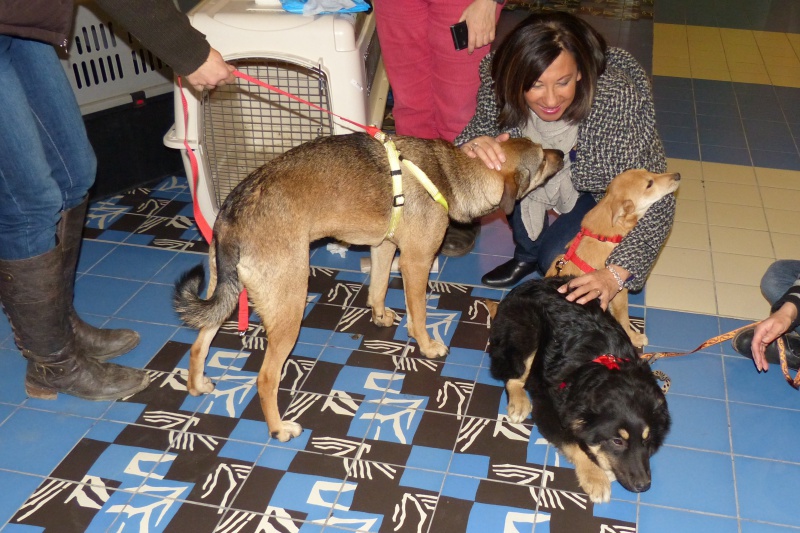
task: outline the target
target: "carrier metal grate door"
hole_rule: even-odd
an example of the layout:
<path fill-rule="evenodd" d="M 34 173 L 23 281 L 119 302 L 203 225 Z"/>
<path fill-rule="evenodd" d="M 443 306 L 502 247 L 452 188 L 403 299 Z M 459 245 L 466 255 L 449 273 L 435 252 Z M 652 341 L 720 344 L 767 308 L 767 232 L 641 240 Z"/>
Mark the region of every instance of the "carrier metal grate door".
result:
<path fill-rule="evenodd" d="M 205 91 L 203 98 L 203 120 L 202 145 L 208 161 L 211 181 L 217 202 L 220 206 L 235 186 L 261 165 L 286 151 L 307 141 L 333 134 L 333 122 L 330 115 L 288 97 L 237 78 L 236 83 L 223 86 L 211 91 Z M 326 77 L 320 70 L 285 61 L 263 58 L 248 58 L 228 61 L 240 71 L 325 109 L 330 109 L 328 85 Z"/>

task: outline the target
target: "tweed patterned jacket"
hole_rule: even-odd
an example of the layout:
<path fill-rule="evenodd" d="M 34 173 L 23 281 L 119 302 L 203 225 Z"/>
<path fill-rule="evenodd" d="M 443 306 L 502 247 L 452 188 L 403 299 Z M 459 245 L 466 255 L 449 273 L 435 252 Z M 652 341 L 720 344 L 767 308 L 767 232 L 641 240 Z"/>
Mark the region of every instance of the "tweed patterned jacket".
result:
<path fill-rule="evenodd" d="M 601 199 L 609 182 L 618 174 L 630 168 L 643 168 L 658 173 L 666 172 L 666 158 L 660 138 L 656 130 L 654 104 L 649 80 L 645 72 L 633 56 L 621 49 L 609 48 L 607 55 L 607 68 L 599 78 L 594 100 L 589 115 L 580 125 L 571 177 L 574 187 L 579 191 L 592 193 L 596 200 Z M 612 253 L 607 263 L 620 265 L 632 274 L 624 285 L 630 290 L 641 290 L 657 256 L 672 227 L 675 210 L 675 197 L 671 194 L 650 207 L 645 215 Z M 480 68 L 481 85 L 478 93 L 476 114 L 455 141 L 458 146 L 482 135 L 494 137 L 500 134 L 497 122 L 499 111 L 495 99 L 491 69 L 492 53 L 482 61 Z M 522 132 L 518 127 L 508 130 L 512 137 L 522 137 Z"/>

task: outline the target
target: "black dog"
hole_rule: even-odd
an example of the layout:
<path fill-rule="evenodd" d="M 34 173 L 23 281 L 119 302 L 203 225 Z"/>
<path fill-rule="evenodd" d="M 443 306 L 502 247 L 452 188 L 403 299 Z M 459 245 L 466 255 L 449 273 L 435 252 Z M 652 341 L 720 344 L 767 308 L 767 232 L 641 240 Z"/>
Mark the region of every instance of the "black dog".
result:
<path fill-rule="evenodd" d="M 651 484 L 650 457 L 662 444 L 671 424 L 665 397 L 647 362 L 640 358 L 622 326 L 594 300 L 584 305 L 569 302 L 556 289 L 573 278 L 555 277 L 529 281 L 513 289 L 500 303 L 491 327 L 490 340 L 491 370 L 493 376 L 506 382 L 509 420 L 520 423 L 531 413 L 540 433 L 575 465 L 579 483 L 593 502 L 606 502 L 610 499 L 611 483 L 615 477 L 629 492 L 647 491 Z"/>

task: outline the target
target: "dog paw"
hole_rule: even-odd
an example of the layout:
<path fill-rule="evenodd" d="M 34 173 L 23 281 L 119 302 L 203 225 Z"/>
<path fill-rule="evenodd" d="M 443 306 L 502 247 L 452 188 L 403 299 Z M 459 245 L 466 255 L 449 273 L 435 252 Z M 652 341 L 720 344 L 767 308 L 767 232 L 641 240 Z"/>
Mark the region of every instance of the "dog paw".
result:
<path fill-rule="evenodd" d="M 381 327 L 389 327 L 393 325 L 395 320 L 395 312 L 388 308 L 384 308 L 383 314 L 379 315 L 373 310 L 372 315 L 372 322 Z"/>
<path fill-rule="evenodd" d="M 422 353 L 426 358 L 432 359 L 439 358 L 443 357 L 447 355 L 449 350 L 446 345 L 440 342 L 431 339 L 429 346 L 424 349 L 420 348 Z"/>
<path fill-rule="evenodd" d="M 584 472 L 579 475 L 579 483 L 589 497 L 592 502 L 597 503 L 606 503 L 610 501 L 611 493 L 611 484 L 607 475 L 602 469 L 593 469 L 589 472 Z"/>
<path fill-rule="evenodd" d="M 281 421 L 282 428 L 278 431 L 271 432 L 271 436 L 281 442 L 286 442 L 293 438 L 298 436 L 302 433 L 303 429 L 301 425 L 297 423 L 289 421 Z"/>
<path fill-rule="evenodd" d="M 630 339 L 632 343 L 635 347 L 641 348 L 648 345 L 649 341 L 647 336 L 643 333 L 640 333 L 631 331 L 629 334 Z"/>
<path fill-rule="evenodd" d="M 522 423 L 532 413 L 532 405 L 526 394 L 526 396 L 519 400 L 508 403 L 508 417 L 510 422 L 516 424 Z"/>
<path fill-rule="evenodd" d="M 215 387 L 210 378 L 203 376 L 199 384 L 188 384 L 187 386 L 189 393 L 193 396 L 198 396 L 202 394 L 206 394 L 210 393 L 214 391 Z"/>

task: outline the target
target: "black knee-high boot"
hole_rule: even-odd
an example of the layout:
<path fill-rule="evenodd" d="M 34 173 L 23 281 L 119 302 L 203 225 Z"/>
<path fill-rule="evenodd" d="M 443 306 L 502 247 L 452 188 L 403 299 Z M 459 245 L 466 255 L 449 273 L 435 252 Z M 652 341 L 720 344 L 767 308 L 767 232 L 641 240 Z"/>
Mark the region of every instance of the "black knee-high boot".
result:
<path fill-rule="evenodd" d="M 0 260 L 0 300 L 12 326 L 17 344 L 28 361 L 25 386 L 28 396 L 43 399 L 55 399 L 60 392 L 91 400 L 114 400 L 134 394 L 148 386 L 149 380 L 147 372 L 109 363 L 102 363 L 81 353 L 71 322 L 72 301 L 64 282 L 63 256 L 60 247 L 30 259 L 16 260 Z"/>
<path fill-rule="evenodd" d="M 75 334 L 75 342 L 79 352 L 86 357 L 90 357 L 103 361 L 126 353 L 138 345 L 140 338 L 138 333 L 129 329 L 99 329 L 84 322 L 75 311 L 73 304 L 75 278 L 88 202 L 85 198 L 82 203 L 68 210 L 62 211 L 62 218 L 57 230 L 58 246 L 62 251 L 64 269 L 63 278 L 69 310 L 69 315 L 71 326 Z"/>

